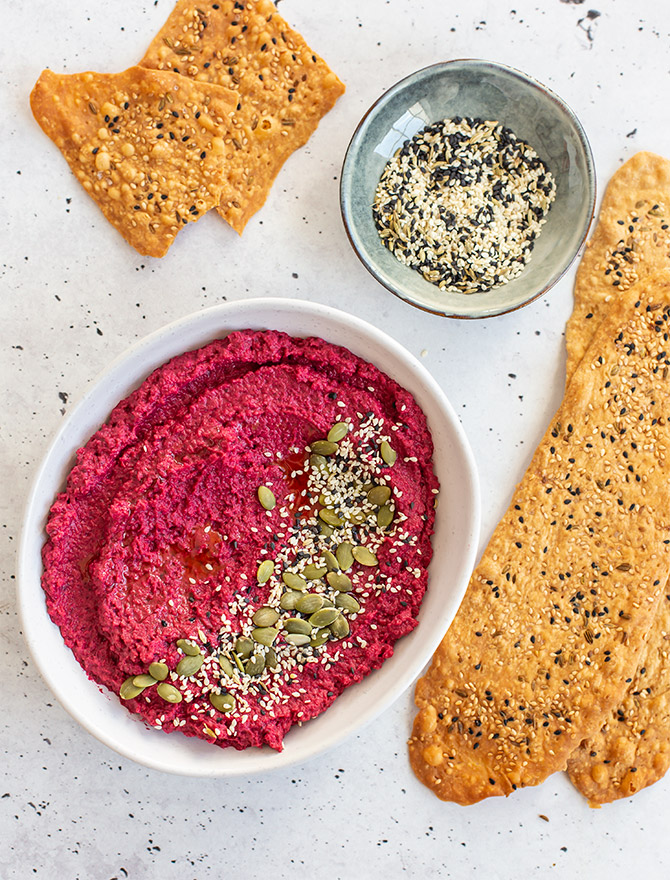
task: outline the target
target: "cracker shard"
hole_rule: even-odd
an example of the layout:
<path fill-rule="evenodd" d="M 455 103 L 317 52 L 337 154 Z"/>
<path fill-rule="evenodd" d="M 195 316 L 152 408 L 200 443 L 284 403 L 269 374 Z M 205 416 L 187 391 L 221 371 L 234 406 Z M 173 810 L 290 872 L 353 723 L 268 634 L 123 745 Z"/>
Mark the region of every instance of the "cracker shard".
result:
<path fill-rule="evenodd" d="M 584 254 L 576 276 L 573 313 L 566 326 L 567 374 L 569 379 L 583 356 L 598 323 L 607 312 L 607 303 L 612 301 L 638 281 L 670 265 L 670 160 L 649 152 L 638 152 L 612 176 L 603 198 L 597 226 Z"/>
<path fill-rule="evenodd" d="M 310 49 L 301 35 L 291 28 L 269 0 L 252 0 L 243 4 L 228 0 L 204 6 L 181 0 L 152 42 L 140 64 L 147 68 L 172 71 L 196 81 L 219 85 L 231 90 L 236 96 L 235 112 L 231 119 L 234 150 L 228 160 L 225 172 L 233 193 L 223 195 L 218 211 L 240 234 L 249 219 L 264 203 L 277 173 L 294 150 L 306 143 L 320 121 L 344 91 L 344 86 L 323 60 Z"/>
<path fill-rule="evenodd" d="M 409 745 L 411 763 L 416 775 L 442 799 L 468 804 L 542 781 L 564 767 L 579 742 L 594 735 L 623 696 L 627 679 L 633 675 L 667 577 L 670 532 L 667 515 L 666 460 L 670 431 L 665 419 L 670 403 L 670 347 L 664 338 L 670 318 L 670 273 L 663 273 L 647 286 L 622 294 L 597 331 L 557 413 L 471 579 L 460 610 L 415 692 L 418 711 Z"/>
<path fill-rule="evenodd" d="M 228 117 L 236 98 L 224 88 L 200 84 L 175 74 L 136 67 L 114 75 L 89 72 L 73 75 L 57 75 L 45 69 L 31 92 L 31 108 L 38 123 L 60 149 L 78 180 L 117 230 L 140 254 L 159 257 L 166 253 L 180 229 L 214 207 L 227 192 L 223 171 L 227 151 L 225 141 Z"/>

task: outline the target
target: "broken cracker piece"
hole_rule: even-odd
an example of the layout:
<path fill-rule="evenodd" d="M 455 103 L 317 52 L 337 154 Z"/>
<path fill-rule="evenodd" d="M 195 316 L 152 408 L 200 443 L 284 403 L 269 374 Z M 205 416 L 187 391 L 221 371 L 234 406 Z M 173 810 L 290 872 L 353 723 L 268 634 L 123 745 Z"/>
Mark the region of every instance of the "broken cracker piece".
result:
<path fill-rule="evenodd" d="M 233 192 L 222 197 L 218 211 L 240 235 L 250 218 L 265 202 L 277 173 L 291 153 L 307 142 L 320 120 L 333 106 L 344 90 L 344 85 L 321 58 L 308 47 L 301 35 L 291 28 L 269 0 L 253 0 L 241 4 L 232 0 L 203 4 L 180 0 L 151 44 L 140 64 L 148 68 L 172 71 L 196 81 L 216 84 L 230 89 L 236 95 L 236 108 L 232 120 L 232 150 L 225 171 Z"/>
<path fill-rule="evenodd" d="M 85 73 L 73 75 L 57 75 L 45 69 L 31 92 L 31 108 L 38 123 L 60 149 L 78 180 L 101 209 L 104 215 L 140 254 L 159 257 L 165 254 L 182 226 L 199 218 L 228 194 L 223 169 L 226 159 L 225 136 L 228 130 L 228 115 L 237 100 L 224 88 L 196 83 L 175 74 L 135 67 L 118 74 Z"/>
<path fill-rule="evenodd" d="M 666 273 L 642 293 L 633 291 L 622 294 L 598 329 L 567 390 L 567 394 L 472 577 L 458 614 L 416 689 L 417 715 L 408 749 L 415 774 L 441 798 L 467 804 L 537 783 L 564 767 L 581 740 L 592 736 L 620 701 L 639 658 L 667 578 L 670 534 L 666 517 L 670 428 L 664 418 L 670 407 L 669 349 L 664 337 L 670 318 L 670 278 Z"/>
<path fill-rule="evenodd" d="M 576 276 L 573 313 L 566 326 L 567 374 L 569 379 L 583 356 L 598 323 L 606 313 L 607 305 L 639 280 L 661 269 L 670 267 L 670 160 L 649 152 L 639 152 L 624 164 L 612 177 L 605 192 L 596 229 L 586 248 Z"/>

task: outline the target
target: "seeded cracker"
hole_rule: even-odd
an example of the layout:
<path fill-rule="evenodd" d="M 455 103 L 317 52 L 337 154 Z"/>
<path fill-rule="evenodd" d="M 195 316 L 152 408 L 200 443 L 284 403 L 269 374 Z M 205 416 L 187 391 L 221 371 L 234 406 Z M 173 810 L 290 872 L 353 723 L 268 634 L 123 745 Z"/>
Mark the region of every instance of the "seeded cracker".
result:
<path fill-rule="evenodd" d="M 669 532 L 664 507 L 659 514 L 653 507 L 665 494 L 669 429 L 665 416 L 670 406 L 668 343 L 663 339 L 670 316 L 670 278 L 651 287 L 622 295 L 598 329 L 556 415 L 474 573 L 460 611 L 415 691 L 419 710 L 410 742 L 410 759 L 417 776 L 443 799 L 466 804 L 539 782 L 566 765 L 570 755 L 583 739 L 593 736 L 622 697 L 636 664 L 667 576 Z"/>
<path fill-rule="evenodd" d="M 585 251 L 577 273 L 574 297 L 574 311 L 566 326 L 567 376 L 571 376 L 585 351 L 608 302 L 642 278 L 656 271 L 670 266 L 670 160 L 649 152 L 640 152 L 627 161 L 611 178 L 603 199 L 597 228 Z"/>
<path fill-rule="evenodd" d="M 222 171 L 226 160 L 223 135 L 227 132 L 227 118 L 235 100 L 226 89 L 196 83 L 172 73 L 133 68 L 113 76 L 90 72 L 67 76 L 44 70 L 31 93 L 31 107 L 37 122 L 63 153 L 74 173 L 108 219 L 140 254 L 158 257 L 165 255 L 182 225 L 194 221 L 218 203 L 226 188 Z"/>
<path fill-rule="evenodd" d="M 320 120 L 333 106 L 345 87 L 322 59 L 312 52 L 302 37 L 286 23 L 270 0 L 255 0 L 243 3 L 228 1 L 201 4 L 180 0 L 140 63 L 144 67 L 173 71 L 196 80 L 221 85 L 235 92 L 237 100 L 231 134 L 226 139 L 226 175 L 235 193 L 221 200 L 218 212 L 240 234 L 250 218 L 264 203 L 277 173 L 292 152 L 307 142 Z"/>

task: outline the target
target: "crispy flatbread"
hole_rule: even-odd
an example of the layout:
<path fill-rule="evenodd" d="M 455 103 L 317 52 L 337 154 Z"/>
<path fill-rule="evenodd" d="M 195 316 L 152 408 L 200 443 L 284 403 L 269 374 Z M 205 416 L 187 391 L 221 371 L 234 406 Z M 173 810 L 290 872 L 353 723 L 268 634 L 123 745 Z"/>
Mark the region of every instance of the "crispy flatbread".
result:
<path fill-rule="evenodd" d="M 222 199 L 218 211 L 239 234 L 249 219 L 264 203 L 277 174 L 288 157 L 308 140 L 320 121 L 344 91 L 344 86 L 323 60 L 308 47 L 301 35 L 291 28 L 269 0 L 249 0 L 243 3 L 230 0 L 204 4 L 180 0 L 164 25 L 152 42 L 140 64 L 145 67 L 172 71 L 196 81 L 224 86 L 235 93 L 237 100 L 231 124 L 233 130 L 227 143 L 230 148 L 225 172 L 235 193 Z"/>
<path fill-rule="evenodd" d="M 236 97 L 226 88 L 200 84 L 177 74 L 135 67 L 118 74 L 85 73 L 73 75 L 57 75 L 45 69 L 31 92 L 31 108 L 38 123 L 60 149 L 78 180 L 118 231 L 140 254 L 159 257 L 165 254 L 182 226 L 196 220 L 230 194 L 224 171 L 227 149 L 224 141 L 229 113 L 234 109 Z"/>
<path fill-rule="evenodd" d="M 607 715 L 618 705 L 633 674 L 667 577 L 670 536 L 664 509 L 660 514 L 653 503 L 666 495 L 670 425 L 664 420 L 670 406 L 670 345 L 664 338 L 670 319 L 670 273 L 664 273 L 646 287 L 624 293 L 611 304 L 569 386 L 564 399 L 472 577 L 460 610 L 415 692 L 418 711 L 410 743 L 410 759 L 416 775 L 441 798 L 467 804 L 541 782 L 553 772 L 564 769 L 573 749 L 600 729 Z"/>

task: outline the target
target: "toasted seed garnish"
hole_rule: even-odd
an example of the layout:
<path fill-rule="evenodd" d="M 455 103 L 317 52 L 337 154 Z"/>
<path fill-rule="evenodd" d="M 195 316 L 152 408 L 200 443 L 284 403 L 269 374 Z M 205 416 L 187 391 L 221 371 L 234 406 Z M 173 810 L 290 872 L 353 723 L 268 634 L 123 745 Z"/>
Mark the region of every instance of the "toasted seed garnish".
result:
<path fill-rule="evenodd" d="M 277 667 L 279 662 L 275 650 L 270 646 L 266 652 L 265 659 L 266 668 L 273 669 Z"/>
<path fill-rule="evenodd" d="M 143 689 L 151 686 L 156 684 L 156 680 L 149 674 L 140 674 L 134 677 L 132 681 L 135 686 Z"/>
<path fill-rule="evenodd" d="M 310 449 L 311 452 L 327 457 L 337 452 L 338 448 L 337 444 L 328 440 L 317 440 L 311 444 Z"/>
<path fill-rule="evenodd" d="M 379 485 L 371 489 L 368 493 L 368 501 L 375 506 L 381 507 L 383 505 L 391 498 L 391 489 L 389 486 Z"/>
<path fill-rule="evenodd" d="M 265 659 L 263 655 L 259 654 L 255 654 L 245 664 L 245 673 L 252 676 L 260 675 L 265 669 Z"/>
<path fill-rule="evenodd" d="M 180 691 L 170 683 L 164 681 L 159 683 L 157 686 L 157 692 L 160 697 L 167 702 L 175 704 L 182 702 L 182 696 Z"/>
<path fill-rule="evenodd" d="M 328 433 L 327 440 L 333 443 L 337 443 L 345 437 L 349 430 L 349 425 L 345 422 L 339 422 L 334 424 Z"/>
<path fill-rule="evenodd" d="M 323 508 L 319 510 L 319 517 L 328 525 L 335 527 L 341 526 L 343 524 L 343 520 L 332 510 L 328 508 Z"/>
<path fill-rule="evenodd" d="M 308 621 L 302 618 L 290 618 L 284 622 L 284 628 L 287 633 L 297 633 L 310 635 L 312 631 L 312 626 Z"/>
<path fill-rule="evenodd" d="M 286 642 L 297 647 L 302 647 L 310 643 L 310 636 L 306 634 L 296 633 L 290 633 L 285 636 Z"/>
<path fill-rule="evenodd" d="M 339 570 L 339 564 L 335 555 L 329 550 L 325 550 L 322 554 L 327 566 L 328 571 L 335 571 Z"/>
<path fill-rule="evenodd" d="M 271 627 L 276 623 L 279 618 L 279 615 L 275 608 L 268 606 L 262 606 L 253 615 L 252 620 L 256 627 Z"/>
<path fill-rule="evenodd" d="M 312 614 L 309 618 L 309 623 L 314 627 L 319 629 L 330 626 L 339 615 L 340 613 L 338 609 L 334 608 L 322 608 L 322 609 Z"/>
<path fill-rule="evenodd" d="M 323 607 L 324 600 L 322 596 L 318 594 L 304 594 L 299 600 L 296 606 L 296 610 L 302 614 L 311 614 Z"/>
<path fill-rule="evenodd" d="M 626 572 L 630 571 L 631 567 L 632 566 L 628 563 L 621 563 L 615 567 L 617 571 Z"/>
<path fill-rule="evenodd" d="M 350 613 L 358 613 L 361 607 L 360 604 L 355 597 L 347 593 L 340 593 L 335 599 L 335 603 L 336 607 L 344 610 Z"/>
<path fill-rule="evenodd" d="M 271 560 L 267 559 L 260 563 L 257 570 L 257 580 L 259 584 L 264 584 L 267 582 L 274 572 L 274 564 Z"/>
<path fill-rule="evenodd" d="M 301 593 L 293 590 L 285 591 L 280 598 L 280 607 L 284 610 L 295 610 L 297 602 L 300 597 Z"/>
<path fill-rule="evenodd" d="M 217 734 L 211 728 L 204 724 L 203 728 L 203 732 L 205 735 L 215 739 L 217 738 Z"/>
<path fill-rule="evenodd" d="M 341 570 L 346 571 L 353 565 L 354 559 L 352 551 L 352 545 L 348 542 L 343 542 L 338 545 L 336 552 L 336 557 Z"/>
<path fill-rule="evenodd" d="M 397 458 L 397 453 L 385 439 L 380 445 L 380 454 L 383 461 L 389 466 L 393 466 Z"/>
<path fill-rule="evenodd" d="M 218 661 L 222 671 L 223 671 L 226 676 L 231 677 L 234 675 L 234 669 L 232 664 L 230 660 L 223 654 L 218 655 Z"/>
<path fill-rule="evenodd" d="M 308 590 L 308 585 L 306 580 L 297 574 L 286 571 L 282 575 L 283 582 L 290 588 L 294 590 L 303 591 Z"/>
<path fill-rule="evenodd" d="M 378 561 L 376 555 L 367 548 L 363 546 L 355 546 L 352 551 L 355 560 L 359 562 L 361 565 L 368 566 L 374 566 L 378 565 Z"/>
<path fill-rule="evenodd" d="M 394 516 L 394 512 L 387 504 L 378 509 L 376 518 L 378 527 L 383 530 L 387 529 L 392 523 Z"/>
<path fill-rule="evenodd" d="M 200 648 L 196 645 L 191 642 L 184 639 L 179 639 L 176 643 L 177 647 L 185 654 L 189 656 L 195 656 L 200 654 Z"/>
<path fill-rule="evenodd" d="M 200 653 L 197 655 L 187 656 L 181 659 L 177 665 L 176 670 L 177 674 L 182 677 L 190 677 L 199 671 L 204 661 L 204 656 Z"/>
<path fill-rule="evenodd" d="M 251 654 L 254 648 L 252 640 L 246 637 L 238 637 L 235 643 L 235 653 L 240 656 L 243 660 L 247 659 Z"/>
<path fill-rule="evenodd" d="M 323 567 L 312 564 L 307 564 L 302 572 L 302 575 L 309 580 L 314 580 L 322 578 L 327 572 L 327 567 Z"/>
<path fill-rule="evenodd" d="M 267 646 L 271 646 L 274 642 L 278 633 L 277 629 L 271 626 L 266 626 L 264 627 L 256 627 L 251 634 L 253 640 L 257 643 Z"/>
<path fill-rule="evenodd" d="M 335 607 L 334 602 L 329 598 L 324 596 L 323 599 L 323 605 L 322 607 L 326 608 L 330 608 Z"/>
<path fill-rule="evenodd" d="M 258 499 L 264 509 L 271 510 L 275 508 L 276 504 L 276 499 L 272 491 L 267 487 L 261 484 L 257 491 Z"/>
<path fill-rule="evenodd" d="M 350 631 L 349 623 L 343 615 L 340 613 L 330 626 L 329 629 L 335 639 L 341 639 L 345 638 L 349 635 Z"/>
<path fill-rule="evenodd" d="M 347 575 L 342 572 L 329 572 L 326 579 L 331 588 L 340 592 L 349 592 L 354 588 L 351 580 Z"/>
<path fill-rule="evenodd" d="M 209 699 L 212 706 L 219 711 L 226 714 L 231 712 L 235 708 L 236 700 L 232 694 L 222 694 L 210 693 Z"/>
<path fill-rule="evenodd" d="M 237 653 L 233 653 L 233 660 L 237 668 L 240 673 L 244 673 L 244 667 L 243 658 Z"/>
<path fill-rule="evenodd" d="M 160 662 L 154 662 L 150 664 L 148 671 L 151 676 L 157 681 L 162 681 L 166 679 L 169 672 L 168 666 L 164 663 Z"/>
<path fill-rule="evenodd" d="M 318 522 L 317 524 L 319 528 L 320 534 L 329 537 L 333 535 L 334 531 L 333 527 L 323 522 Z"/>
<path fill-rule="evenodd" d="M 144 689 L 144 688 L 134 684 L 134 678 L 137 676 L 130 676 L 121 684 L 119 695 L 122 700 L 127 700 L 132 699 L 140 695 Z"/>
<path fill-rule="evenodd" d="M 316 469 L 326 469 L 328 466 L 327 460 L 325 456 L 316 453 L 312 453 L 309 460 L 311 468 Z"/>
<path fill-rule="evenodd" d="M 321 647 L 325 643 L 330 640 L 330 631 L 326 628 L 318 631 L 315 636 L 311 638 L 310 643 L 310 647 L 315 648 Z"/>

